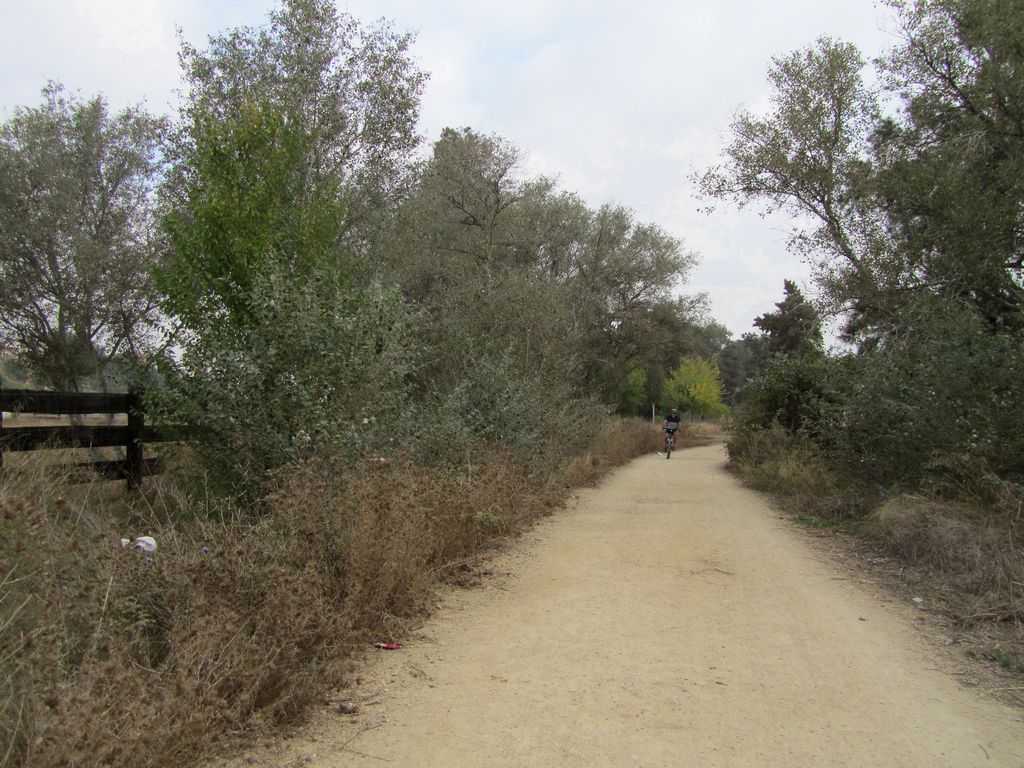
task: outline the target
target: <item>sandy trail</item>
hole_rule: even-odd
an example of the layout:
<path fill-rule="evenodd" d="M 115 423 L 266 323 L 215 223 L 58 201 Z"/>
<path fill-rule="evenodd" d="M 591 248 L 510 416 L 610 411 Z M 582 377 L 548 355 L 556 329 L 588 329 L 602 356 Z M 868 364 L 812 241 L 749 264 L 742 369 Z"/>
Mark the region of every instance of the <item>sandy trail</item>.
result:
<path fill-rule="evenodd" d="M 678 451 L 669 462 L 654 455 L 639 459 L 580 496 L 577 505 L 545 521 L 492 564 L 500 576 L 482 589 L 452 592 L 441 610 L 400 651 L 380 652 L 353 697 L 361 708 L 355 717 L 325 712 L 304 736 L 246 763 L 267 765 L 457 767 L 598 766 L 916 767 L 1024 766 L 1024 730 L 1019 712 L 967 690 L 942 668 L 942 654 L 913 628 L 913 607 L 883 604 L 826 562 L 816 549 L 755 494 L 724 472 L 720 446 Z"/>

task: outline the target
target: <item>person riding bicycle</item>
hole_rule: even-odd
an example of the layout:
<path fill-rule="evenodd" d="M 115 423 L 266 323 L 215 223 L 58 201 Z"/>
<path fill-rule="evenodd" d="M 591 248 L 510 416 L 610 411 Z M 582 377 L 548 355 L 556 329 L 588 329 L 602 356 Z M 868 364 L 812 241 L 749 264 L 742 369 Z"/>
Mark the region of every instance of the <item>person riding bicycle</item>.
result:
<path fill-rule="evenodd" d="M 662 427 L 665 434 L 665 447 L 667 451 L 668 442 L 670 437 L 674 438 L 681 428 L 681 419 L 677 408 L 672 408 L 669 413 L 664 419 Z"/>

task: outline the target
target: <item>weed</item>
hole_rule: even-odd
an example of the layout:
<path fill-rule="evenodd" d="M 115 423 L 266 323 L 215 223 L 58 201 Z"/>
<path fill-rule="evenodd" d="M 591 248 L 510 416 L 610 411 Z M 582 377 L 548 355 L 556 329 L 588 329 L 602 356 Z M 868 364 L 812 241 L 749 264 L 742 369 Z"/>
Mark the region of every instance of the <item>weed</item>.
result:
<path fill-rule="evenodd" d="M 472 453 L 481 459 L 455 466 L 422 466 L 402 457 L 353 464 L 320 459 L 295 462 L 267 477 L 266 515 L 186 492 L 172 478 L 146 482 L 144 495 L 126 495 L 120 484 L 73 485 L 30 463 L 5 470 L 0 489 L 0 743 L 6 745 L 1 765 L 184 766 L 198 761 L 227 736 L 294 723 L 351 673 L 353 655 L 371 640 L 398 636 L 429 607 L 431 590 L 439 580 L 464 581 L 464 566 L 504 536 L 515 534 L 564 499 L 569 483 L 594 482 L 608 469 L 648 449 L 653 430 L 641 422 L 613 422 L 603 427 L 579 458 L 538 467 L 495 445 Z M 143 533 L 154 536 L 159 548 L 150 554 L 120 547 L 119 538 Z"/>
<path fill-rule="evenodd" d="M 947 585 L 962 595 L 958 612 L 962 620 L 972 622 L 985 619 L 1018 620 L 1024 617 L 1024 555 L 1018 545 L 1016 528 L 1004 521 L 1001 526 L 989 516 L 982 516 L 970 505 L 917 495 L 905 494 L 891 498 L 870 516 L 868 530 L 905 562 L 927 572 L 933 581 Z"/>
<path fill-rule="evenodd" d="M 733 432 L 727 443 L 731 468 L 738 472 L 748 484 L 757 489 L 781 497 L 789 510 L 800 516 L 843 519 L 856 517 L 862 510 L 863 504 L 859 489 L 852 489 L 843 485 L 829 467 L 824 457 L 811 441 L 799 435 L 793 435 L 777 425 L 773 429 Z"/>
<path fill-rule="evenodd" d="M 967 657 L 977 661 L 988 662 L 994 662 L 1004 669 L 1018 675 L 1024 676 L 1024 659 L 997 649 L 995 650 L 970 650 L 966 652 Z"/>
<path fill-rule="evenodd" d="M 829 530 L 858 535 L 864 533 L 864 524 L 862 519 L 847 517 L 797 515 L 791 519 L 798 524 L 821 530 Z"/>

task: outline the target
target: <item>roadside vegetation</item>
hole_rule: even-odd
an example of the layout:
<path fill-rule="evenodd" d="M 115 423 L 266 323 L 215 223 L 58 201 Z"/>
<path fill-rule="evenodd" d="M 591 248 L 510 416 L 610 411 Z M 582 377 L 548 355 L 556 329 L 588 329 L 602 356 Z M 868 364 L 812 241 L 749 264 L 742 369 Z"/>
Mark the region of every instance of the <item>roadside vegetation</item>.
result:
<path fill-rule="evenodd" d="M 730 362 L 755 363 L 760 372 L 744 387 L 728 449 L 733 464 L 754 486 L 780 494 L 798 515 L 859 531 L 877 541 L 908 566 L 908 576 L 945 594 L 945 608 L 965 626 L 985 622 L 1003 632 L 1008 647 L 988 656 L 1020 660 L 1024 573 L 1021 518 L 1024 495 L 1024 282 L 1021 213 L 1024 196 L 1024 102 L 1020 77 L 1024 32 L 1020 10 L 1007 3 L 939 0 L 891 3 L 899 12 L 901 44 L 869 66 L 853 46 L 831 39 L 774 60 L 768 75 L 775 94 L 768 115 L 737 114 L 722 163 L 701 176 L 704 191 L 714 199 L 798 213 L 809 226 L 793 232 L 792 245 L 816 266 L 817 301 L 811 302 L 790 282 L 776 311 L 758 318 L 764 353 L 759 359 L 753 337 L 734 345 Z M 825 351 L 820 316 L 838 319 L 842 343 Z"/>
<path fill-rule="evenodd" d="M 650 425 L 635 420 L 610 422 L 588 440 L 581 454 L 548 455 L 549 468 L 532 467 L 498 445 L 482 445 L 459 465 L 428 465 L 396 453 L 388 461 L 298 460 L 266 476 L 260 515 L 230 499 L 184 492 L 179 477 L 161 477 L 148 482 L 142 495 L 126 495 L 119 484 L 72 485 L 39 463 L 6 470 L 0 497 L 0 556 L 5 574 L 0 584 L 3 732 L 7 765 L 191 765 L 235 740 L 294 723 L 354 676 L 355 665 L 373 642 L 397 642 L 428 608 L 438 583 L 470 583 L 486 551 L 564 502 L 572 487 L 595 482 L 611 467 L 651 448 Z M 159 546 L 153 554 L 118 546 L 120 536 L 151 535 Z"/>

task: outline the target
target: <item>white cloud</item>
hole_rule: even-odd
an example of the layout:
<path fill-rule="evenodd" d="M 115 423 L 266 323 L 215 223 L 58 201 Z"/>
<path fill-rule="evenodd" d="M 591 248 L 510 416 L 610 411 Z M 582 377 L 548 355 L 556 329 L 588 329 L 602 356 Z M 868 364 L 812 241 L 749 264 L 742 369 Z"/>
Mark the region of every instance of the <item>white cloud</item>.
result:
<path fill-rule="evenodd" d="M 56 80 L 87 95 L 102 91 L 116 108 L 148 99 L 155 109 L 164 109 L 178 80 L 176 54 L 174 4 L 166 0 L 145 3 L 128 0 L 78 0 L 71 2 L 56 0 L 38 0 L 8 8 L 3 12 L 4 25 L 0 37 L 0 88 L 3 106 L 7 109 L 19 104 L 38 103 L 40 88 L 49 80 Z"/>

